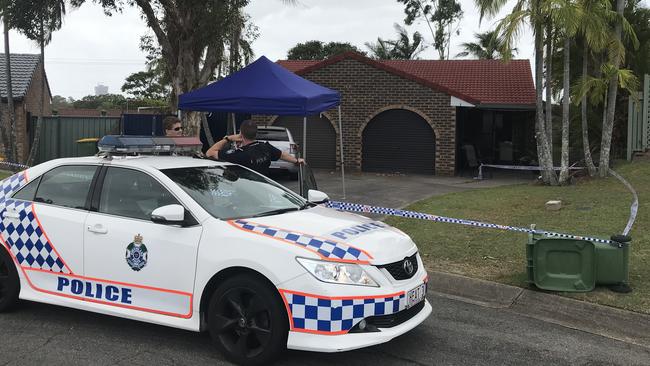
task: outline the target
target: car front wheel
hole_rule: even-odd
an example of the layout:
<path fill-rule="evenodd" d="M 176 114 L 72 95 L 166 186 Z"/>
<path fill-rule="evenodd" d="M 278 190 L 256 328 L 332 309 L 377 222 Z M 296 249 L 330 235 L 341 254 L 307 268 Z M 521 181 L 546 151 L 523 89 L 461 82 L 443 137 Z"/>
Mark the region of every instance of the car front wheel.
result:
<path fill-rule="evenodd" d="M 19 277 L 16 268 L 12 259 L 5 249 L 0 243 L 0 312 L 4 312 L 9 310 L 17 304 L 20 291 L 20 286 Z"/>
<path fill-rule="evenodd" d="M 288 322 L 285 308 L 276 289 L 258 277 L 253 275 L 244 274 L 227 279 L 214 292 L 210 301 L 208 319 L 210 334 L 218 349 L 232 362 L 243 365 L 258 365 L 267 364 L 278 358 L 285 349 L 288 332 Z"/>

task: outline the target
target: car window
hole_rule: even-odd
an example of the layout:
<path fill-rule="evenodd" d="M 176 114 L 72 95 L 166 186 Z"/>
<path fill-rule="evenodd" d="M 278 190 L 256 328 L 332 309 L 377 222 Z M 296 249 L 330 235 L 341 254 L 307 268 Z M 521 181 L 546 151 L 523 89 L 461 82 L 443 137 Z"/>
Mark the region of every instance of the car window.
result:
<path fill-rule="evenodd" d="M 25 186 L 14 194 L 12 198 L 20 200 L 29 201 L 33 201 L 35 196 L 36 190 L 40 181 L 41 176 L 30 182 Z"/>
<path fill-rule="evenodd" d="M 256 140 L 272 141 L 289 141 L 289 137 L 286 130 L 272 130 L 258 129 Z"/>
<path fill-rule="evenodd" d="M 179 203 L 173 195 L 157 181 L 149 175 L 143 172 L 135 170 L 122 168 L 114 168 L 112 167 L 107 170 L 104 180 L 100 197 L 99 208 L 99 212 L 115 215 L 146 220 L 150 220 L 152 211 L 159 207 Z"/>
<path fill-rule="evenodd" d="M 165 174 L 185 191 L 200 205 L 214 217 L 222 219 L 228 219 L 265 216 L 304 209 L 307 207 L 307 202 L 297 195 L 283 187 L 252 171 L 236 165 L 227 165 L 228 166 L 192 167 L 160 170 Z"/>
<path fill-rule="evenodd" d="M 96 166 L 62 166 L 51 170 L 43 175 L 36 191 L 34 202 L 41 202 L 66 207 L 84 209 L 93 178 L 97 168 Z"/>

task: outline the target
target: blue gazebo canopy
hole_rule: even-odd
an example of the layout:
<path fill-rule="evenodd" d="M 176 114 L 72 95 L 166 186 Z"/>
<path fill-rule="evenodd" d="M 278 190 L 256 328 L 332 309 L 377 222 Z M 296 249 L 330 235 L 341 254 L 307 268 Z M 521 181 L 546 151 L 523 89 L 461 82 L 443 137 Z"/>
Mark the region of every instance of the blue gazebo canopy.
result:
<path fill-rule="evenodd" d="M 303 78 L 262 56 L 257 60 L 239 71 L 219 81 L 179 96 L 179 109 L 191 111 L 249 113 L 254 114 L 303 116 L 314 115 L 340 105 L 340 94 L 336 91 L 321 86 Z"/>

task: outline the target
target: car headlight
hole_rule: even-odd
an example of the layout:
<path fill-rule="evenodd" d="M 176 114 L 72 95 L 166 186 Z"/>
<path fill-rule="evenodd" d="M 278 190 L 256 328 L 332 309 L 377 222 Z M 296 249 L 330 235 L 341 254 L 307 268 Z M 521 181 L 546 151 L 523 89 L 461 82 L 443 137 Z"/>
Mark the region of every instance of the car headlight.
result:
<path fill-rule="evenodd" d="M 324 282 L 331 283 L 356 285 L 365 286 L 380 287 L 366 272 L 360 265 L 351 263 L 345 263 L 325 261 L 315 260 L 303 258 L 296 258 L 297 261 L 311 274 L 317 279 Z"/>

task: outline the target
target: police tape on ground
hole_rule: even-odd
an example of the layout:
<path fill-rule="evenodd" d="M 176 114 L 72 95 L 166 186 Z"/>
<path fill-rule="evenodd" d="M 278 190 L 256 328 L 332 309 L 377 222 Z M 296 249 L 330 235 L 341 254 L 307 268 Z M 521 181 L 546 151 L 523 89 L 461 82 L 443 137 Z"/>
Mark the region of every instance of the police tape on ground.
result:
<path fill-rule="evenodd" d="M 477 227 L 503 230 L 553 237 L 578 240 L 583 240 L 612 245 L 620 248 L 628 244 L 606 239 L 546 231 L 505 225 L 501 225 L 470 220 L 453 218 L 411 211 L 359 204 L 334 201 L 328 201 L 324 206 L 341 211 L 345 211 L 361 213 L 368 213 L 386 215 L 407 218 L 411 218 L 432 221 L 464 225 Z"/>

